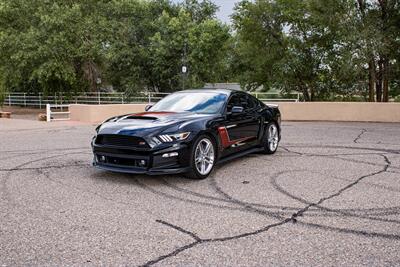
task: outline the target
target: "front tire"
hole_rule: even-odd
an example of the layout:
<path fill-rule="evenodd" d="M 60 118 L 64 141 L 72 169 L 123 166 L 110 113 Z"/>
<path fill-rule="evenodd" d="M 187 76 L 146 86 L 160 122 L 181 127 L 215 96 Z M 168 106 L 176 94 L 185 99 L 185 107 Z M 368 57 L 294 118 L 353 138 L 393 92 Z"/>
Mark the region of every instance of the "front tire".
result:
<path fill-rule="evenodd" d="M 264 150 L 263 152 L 266 154 L 274 154 L 277 150 L 279 143 L 279 136 L 278 127 L 276 123 L 275 122 L 271 122 L 266 125 L 266 127 L 264 136 L 264 140 L 263 144 Z"/>
<path fill-rule="evenodd" d="M 189 178 L 196 179 L 205 179 L 210 174 L 214 167 L 216 159 L 216 146 L 214 142 L 211 138 L 206 135 L 200 135 L 196 140 L 191 150 L 190 164 L 191 170 L 186 174 Z"/>

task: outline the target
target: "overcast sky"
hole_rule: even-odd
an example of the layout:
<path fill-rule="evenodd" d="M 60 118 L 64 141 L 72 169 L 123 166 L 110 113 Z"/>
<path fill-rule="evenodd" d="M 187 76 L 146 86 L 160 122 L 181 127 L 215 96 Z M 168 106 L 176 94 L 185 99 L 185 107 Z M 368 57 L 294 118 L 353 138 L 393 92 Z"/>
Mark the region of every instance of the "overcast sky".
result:
<path fill-rule="evenodd" d="M 219 10 L 217 14 L 217 17 L 224 22 L 230 23 L 230 20 L 229 16 L 233 13 L 234 4 L 239 1 L 237 0 L 213 0 L 216 5 L 219 6 Z"/>
<path fill-rule="evenodd" d="M 228 17 L 232 14 L 235 3 L 239 2 L 239 0 L 212 0 L 218 7 L 219 5 L 219 10 L 217 13 L 217 17 L 224 22 L 229 23 L 230 23 L 230 17 Z M 181 0 L 173 0 L 171 1 L 178 2 L 183 1 Z"/>

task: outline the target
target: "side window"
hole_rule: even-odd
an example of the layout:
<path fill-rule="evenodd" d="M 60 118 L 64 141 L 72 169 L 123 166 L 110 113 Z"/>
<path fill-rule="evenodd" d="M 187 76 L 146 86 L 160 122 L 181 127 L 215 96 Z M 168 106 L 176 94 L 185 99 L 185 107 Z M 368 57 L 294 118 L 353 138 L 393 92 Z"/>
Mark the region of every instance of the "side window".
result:
<path fill-rule="evenodd" d="M 253 97 L 246 94 L 243 94 L 239 93 L 241 94 L 236 94 L 232 96 L 227 105 L 227 111 L 228 113 L 231 112 L 233 106 L 239 106 L 244 108 L 244 110 L 250 110 L 255 108 L 260 105 L 259 104 L 258 100 Z"/>
<path fill-rule="evenodd" d="M 255 108 L 256 107 L 255 103 L 252 98 L 252 97 L 246 94 L 242 94 L 241 96 L 241 100 L 242 106 L 244 109 L 245 110 L 250 110 Z"/>
<path fill-rule="evenodd" d="M 250 102 L 251 100 L 254 104 L 254 107 L 258 108 L 262 106 L 262 102 L 257 99 L 256 97 L 252 96 L 250 96 Z"/>
<path fill-rule="evenodd" d="M 236 94 L 232 96 L 227 105 L 227 111 L 228 113 L 231 112 L 233 106 L 239 106 L 243 107 L 242 103 L 241 105 L 241 100 L 238 94 Z"/>

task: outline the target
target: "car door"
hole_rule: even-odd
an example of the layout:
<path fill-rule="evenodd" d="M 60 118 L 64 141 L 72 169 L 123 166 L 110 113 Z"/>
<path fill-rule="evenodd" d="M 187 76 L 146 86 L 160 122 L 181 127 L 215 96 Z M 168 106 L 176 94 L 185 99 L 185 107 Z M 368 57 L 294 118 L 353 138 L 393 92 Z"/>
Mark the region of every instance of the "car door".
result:
<path fill-rule="evenodd" d="M 256 105 L 248 95 L 243 93 L 234 93 L 228 101 L 227 107 L 225 112 L 226 120 L 223 126 L 219 128 L 224 154 L 234 153 L 247 148 L 257 142 L 260 126 L 260 115 L 258 114 Z M 238 106 L 243 108 L 243 112 L 236 114 L 231 113 L 234 106 Z"/>

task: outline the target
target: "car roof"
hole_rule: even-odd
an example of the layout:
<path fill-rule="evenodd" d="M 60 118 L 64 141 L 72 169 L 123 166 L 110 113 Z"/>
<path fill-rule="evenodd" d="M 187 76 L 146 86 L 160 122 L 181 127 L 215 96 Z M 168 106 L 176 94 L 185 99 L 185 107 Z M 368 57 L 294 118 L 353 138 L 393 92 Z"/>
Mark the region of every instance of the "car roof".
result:
<path fill-rule="evenodd" d="M 190 90 L 185 90 L 174 92 L 177 93 L 197 93 L 201 92 L 206 93 L 217 93 L 229 95 L 235 92 L 242 92 L 246 93 L 246 92 L 238 90 L 232 89 L 188 89 Z"/>

